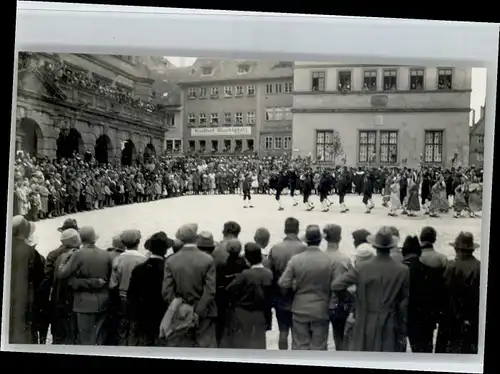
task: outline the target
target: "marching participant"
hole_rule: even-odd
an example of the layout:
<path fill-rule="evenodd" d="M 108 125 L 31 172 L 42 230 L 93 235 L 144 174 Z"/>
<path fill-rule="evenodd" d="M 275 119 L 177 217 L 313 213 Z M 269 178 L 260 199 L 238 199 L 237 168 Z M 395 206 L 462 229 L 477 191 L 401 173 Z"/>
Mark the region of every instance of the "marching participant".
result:
<path fill-rule="evenodd" d="M 322 212 L 328 212 L 329 210 L 329 206 L 328 193 L 331 189 L 331 180 L 329 175 L 327 171 L 324 171 L 322 176 L 320 180 L 319 187 L 320 202 L 322 205 Z"/>
<path fill-rule="evenodd" d="M 276 186 L 275 198 L 278 204 L 278 210 L 280 211 L 284 210 L 284 209 L 280 200 L 282 192 L 286 187 L 288 184 L 288 180 L 287 176 L 283 170 L 282 170 L 277 177 Z"/>
<path fill-rule="evenodd" d="M 298 202 L 295 196 L 295 192 L 297 187 L 298 177 L 297 172 L 293 169 L 291 168 L 288 173 L 288 181 L 290 193 L 291 198 L 293 202 L 293 206 L 297 206 Z"/>
<path fill-rule="evenodd" d="M 337 192 L 339 196 L 339 202 L 341 209 L 340 213 L 344 213 L 348 211 L 349 211 L 344 201 L 346 195 L 350 187 L 351 182 L 348 177 L 348 173 L 346 169 L 343 169 L 340 174 L 340 176 L 338 182 Z"/>
<path fill-rule="evenodd" d="M 251 196 L 252 180 L 251 173 L 248 173 L 244 179 L 243 178 L 242 184 L 243 200 L 244 208 L 252 208 L 254 207 L 251 202 Z"/>
<path fill-rule="evenodd" d="M 307 172 L 304 176 L 303 186 L 302 188 L 303 198 L 303 202 L 306 207 L 306 211 L 310 211 L 314 209 L 314 204 L 309 200 L 313 187 L 313 182 L 311 173 Z"/>

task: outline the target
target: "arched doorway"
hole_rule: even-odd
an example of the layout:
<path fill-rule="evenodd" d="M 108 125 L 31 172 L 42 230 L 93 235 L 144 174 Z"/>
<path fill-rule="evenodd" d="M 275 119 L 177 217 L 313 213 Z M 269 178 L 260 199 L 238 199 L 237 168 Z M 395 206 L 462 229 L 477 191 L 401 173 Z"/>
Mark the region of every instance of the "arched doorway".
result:
<path fill-rule="evenodd" d="M 150 143 L 148 143 L 145 148 L 144 151 L 144 163 L 149 163 L 150 160 L 151 162 L 151 156 L 155 156 L 156 155 L 156 151 L 154 146 Z"/>
<path fill-rule="evenodd" d="M 76 154 L 81 155 L 84 153 L 84 142 L 82 137 L 78 130 L 72 128 L 70 129 L 62 129 L 56 142 L 57 148 L 56 155 L 58 159 L 65 158 L 73 158 Z"/>
<path fill-rule="evenodd" d="M 122 151 L 121 161 L 122 165 L 127 166 L 129 166 L 133 164 L 136 158 L 136 150 L 135 145 L 132 140 L 127 140 L 124 144 Z"/>
<path fill-rule="evenodd" d="M 108 164 L 113 158 L 113 147 L 110 139 L 105 133 L 97 138 L 95 148 L 95 157 L 96 161 L 100 164 Z"/>
<path fill-rule="evenodd" d="M 27 118 L 23 118 L 19 123 L 16 130 L 17 146 L 18 150 L 22 150 L 23 152 L 28 154 L 34 156 L 39 154 L 43 143 L 43 135 L 39 126 L 34 120 Z"/>

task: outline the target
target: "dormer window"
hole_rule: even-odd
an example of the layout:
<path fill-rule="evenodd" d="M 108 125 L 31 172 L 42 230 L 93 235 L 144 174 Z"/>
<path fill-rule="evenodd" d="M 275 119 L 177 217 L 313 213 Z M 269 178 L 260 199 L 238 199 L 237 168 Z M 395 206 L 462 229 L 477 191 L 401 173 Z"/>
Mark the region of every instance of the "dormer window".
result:
<path fill-rule="evenodd" d="M 250 66 L 247 64 L 242 64 L 238 66 L 238 74 L 248 74 L 250 71 Z"/>
<path fill-rule="evenodd" d="M 212 75 L 213 71 L 213 68 L 211 67 L 202 67 L 202 75 Z"/>

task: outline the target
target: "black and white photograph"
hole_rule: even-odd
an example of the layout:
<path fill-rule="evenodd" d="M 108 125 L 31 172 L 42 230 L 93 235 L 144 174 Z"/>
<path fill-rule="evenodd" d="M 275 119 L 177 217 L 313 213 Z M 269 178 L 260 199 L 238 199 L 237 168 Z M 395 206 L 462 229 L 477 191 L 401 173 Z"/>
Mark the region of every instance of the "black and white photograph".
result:
<path fill-rule="evenodd" d="M 221 348 L 450 353 L 476 354 L 478 349 L 481 231 L 485 113 L 485 69 L 430 66 L 365 65 L 292 61 L 230 60 L 221 58 L 66 54 L 21 52 L 19 56 L 12 228 L 12 265 L 9 334 L 10 343 Z"/>

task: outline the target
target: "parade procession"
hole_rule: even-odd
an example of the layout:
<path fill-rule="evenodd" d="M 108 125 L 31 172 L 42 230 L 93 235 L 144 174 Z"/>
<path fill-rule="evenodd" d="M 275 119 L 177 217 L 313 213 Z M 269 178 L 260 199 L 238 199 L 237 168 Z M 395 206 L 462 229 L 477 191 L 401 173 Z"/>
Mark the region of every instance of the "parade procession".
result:
<path fill-rule="evenodd" d="M 279 105 L 301 91 L 286 85 L 290 78 L 300 87 L 300 64 L 235 62 L 199 58 L 191 67 L 176 68 L 161 60 L 108 56 L 97 59 L 102 66 L 116 62 L 121 75 L 112 79 L 76 71 L 77 57 L 28 56 L 23 62 L 18 104 L 17 146 L 13 168 L 9 342 L 13 344 L 136 346 L 341 351 L 355 351 L 478 354 L 479 327 L 481 225 L 483 206 L 483 164 L 470 161 L 474 149 L 468 133 L 480 129 L 479 121 L 451 140 L 438 130 L 380 130 L 390 116 L 374 115 L 372 130 L 359 129 L 351 139 L 344 129 L 325 130 L 324 123 L 309 137 L 305 124 L 315 125 L 311 111 L 295 107 L 289 112 Z M 339 71 L 338 99 L 386 101 L 402 83 L 381 66 L 383 80 L 356 82 Z M 61 101 L 87 97 L 86 104 L 69 102 L 82 114 L 76 120 L 49 106 L 45 111 L 33 109 L 30 81 L 43 75 L 44 87 Z M 452 90 L 452 76 L 437 69 L 440 80 L 436 90 Z M 313 71 L 312 92 L 325 92 L 325 76 Z M 270 108 L 248 107 L 253 99 L 258 106 L 262 95 L 277 102 Z M 222 83 L 220 95 L 236 95 L 218 102 L 219 89 L 194 89 L 201 82 L 207 86 Z M 418 90 L 421 75 L 405 68 L 411 78 L 408 90 Z M 238 124 L 221 126 L 229 112 Z M 87 69 L 93 56 L 80 60 L 80 70 Z M 241 108 L 232 112 L 228 105 L 239 100 Z M 305 139 L 317 139 L 309 151 Z M 416 114 L 407 114 L 407 122 L 417 121 Z M 145 94 L 144 84 L 151 84 L 149 94 Z M 167 128 L 160 142 L 160 128 Z M 463 136 L 463 144 L 451 143 Z M 31 114 L 37 121 L 23 119 Z M 128 88 L 127 78 L 136 91 Z"/>

